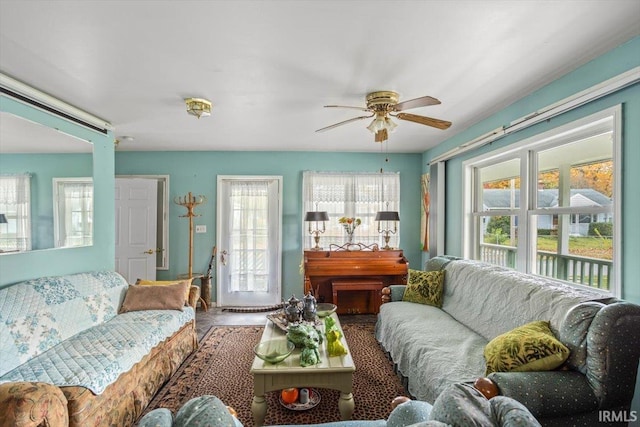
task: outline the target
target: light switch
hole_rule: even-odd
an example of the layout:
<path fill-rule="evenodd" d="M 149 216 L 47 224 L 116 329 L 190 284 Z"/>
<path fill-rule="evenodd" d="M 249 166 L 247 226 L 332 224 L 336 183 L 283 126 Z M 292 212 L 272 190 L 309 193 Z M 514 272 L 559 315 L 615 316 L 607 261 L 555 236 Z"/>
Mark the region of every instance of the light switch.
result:
<path fill-rule="evenodd" d="M 196 233 L 206 233 L 206 225 L 196 225 L 195 230 Z"/>

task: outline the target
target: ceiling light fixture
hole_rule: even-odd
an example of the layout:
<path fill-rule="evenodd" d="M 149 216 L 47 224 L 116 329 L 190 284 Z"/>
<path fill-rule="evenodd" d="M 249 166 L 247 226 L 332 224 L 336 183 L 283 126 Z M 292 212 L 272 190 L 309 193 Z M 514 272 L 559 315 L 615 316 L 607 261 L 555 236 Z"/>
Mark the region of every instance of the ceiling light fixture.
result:
<path fill-rule="evenodd" d="M 397 125 L 390 119 L 386 113 L 382 112 L 377 112 L 376 116 L 367 128 L 370 131 L 375 134 L 382 130 L 387 130 L 387 132 L 394 132 Z"/>
<path fill-rule="evenodd" d="M 136 139 L 135 138 L 131 136 L 119 136 L 114 140 L 114 144 L 117 148 L 121 142 L 128 142 L 126 143 L 132 142 Z"/>
<path fill-rule="evenodd" d="M 211 116 L 212 103 L 206 99 L 200 98 L 186 98 L 185 101 L 188 113 L 197 117 L 198 119 L 203 116 Z"/>

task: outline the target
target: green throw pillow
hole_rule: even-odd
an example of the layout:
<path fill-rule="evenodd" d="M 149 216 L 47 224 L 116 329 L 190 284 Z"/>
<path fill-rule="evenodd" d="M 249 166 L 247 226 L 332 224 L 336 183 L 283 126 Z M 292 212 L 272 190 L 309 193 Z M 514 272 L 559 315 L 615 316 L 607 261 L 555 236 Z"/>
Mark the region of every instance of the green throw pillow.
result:
<path fill-rule="evenodd" d="M 422 271 L 409 269 L 408 282 L 403 297 L 403 301 L 411 302 L 435 306 L 442 307 L 442 300 L 445 271 Z"/>
<path fill-rule="evenodd" d="M 534 321 L 505 333 L 496 337 L 487 344 L 484 351 L 484 356 L 486 360 L 486 373 L 515 371 L 519 372 L 530 371 L 545 371 L 552 370 L 562 365 L 567 360 L 570 350 L 554 336 L 547 321 Z"/>

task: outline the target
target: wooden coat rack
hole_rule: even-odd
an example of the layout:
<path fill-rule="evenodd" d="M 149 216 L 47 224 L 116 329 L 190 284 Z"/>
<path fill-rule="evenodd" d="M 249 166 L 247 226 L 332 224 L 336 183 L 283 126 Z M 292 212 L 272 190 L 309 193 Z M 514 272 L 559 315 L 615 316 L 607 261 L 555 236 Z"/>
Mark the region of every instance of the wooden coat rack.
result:
<path fill-rule="evenodd" d="M 183 206 L 187 208 L 187 214 L 179 216 L 182 217 L 187 217 L 189 220 L 189 252 L 188 273 L 188 277 L 190 280 L 193 276 L 192 267 L 193 269 L 193 217 L 202 216 L 194 214 L 194 208 L 207 201 L 204 195 L 194 196 L 193 197 L 190 191 L 187 196 L 174 198 L 174 203 Z"/>

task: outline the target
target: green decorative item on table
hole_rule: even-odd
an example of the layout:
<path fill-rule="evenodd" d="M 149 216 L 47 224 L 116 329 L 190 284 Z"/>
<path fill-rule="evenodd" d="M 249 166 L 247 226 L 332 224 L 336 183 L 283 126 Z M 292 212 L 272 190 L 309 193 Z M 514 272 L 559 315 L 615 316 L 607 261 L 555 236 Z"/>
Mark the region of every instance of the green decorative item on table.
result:
<path fill-rule="evenodd" d="M 329 303 L 320 303 L 318 304 L 317 305 L 317 316 L 320 317 L 324 317 L 328 316 L 334 312 L 336 311 L 337 307 L 335 304 Z"/>
<path fill-rule="evenodd" d="M 331 317 L 325 317 L 325 333 L 327 340 L 327 350 L 330 357 L 337 356 L 346 355 L 347 351 L 341 342 L 342 332 L 338 329 L 334 319 Z"/>
<path fill-rule="evenodd" d="M 280 362 L 287 358 L 291 354 L 295 347 L 293 343 L 287 340 L 269 340 L 257 344 L 254 348 L 254 354 L 261 359 L 269 363 L 275 364 Z"/>
<path fill-rule="evenodd" d="M 317 329 L 311 324 L 305 323 L 300 323 L 288 326 L 286 338 L 296 346 L 296 347 L 300 348 L 304 347 L 305 341 L 309 335 L 314 333 L 318 333 Z"/>
<path fill-rule="evenodd" d="M 323 341 L 322 336 L 315 327 L 311 327 L 303 341 L 304 346 L 301 353 L 300 358 L 300 363 L 302 367 L 311 366 L 320 363 L 320 355 L 318 351 L 319 346 Z"/>

